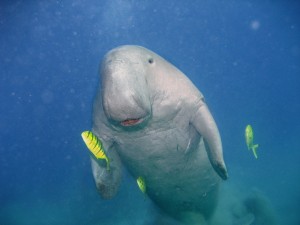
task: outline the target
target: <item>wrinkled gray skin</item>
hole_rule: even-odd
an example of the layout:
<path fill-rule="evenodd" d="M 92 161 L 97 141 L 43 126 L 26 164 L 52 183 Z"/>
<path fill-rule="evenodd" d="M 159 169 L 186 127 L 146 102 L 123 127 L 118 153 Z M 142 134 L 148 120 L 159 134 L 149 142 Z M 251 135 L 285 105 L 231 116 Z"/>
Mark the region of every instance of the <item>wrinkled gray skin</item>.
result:
<path fill-rule="evenodd" d="M 92 170 L 97 187 L 102 197 L 108 199 L 114 197 L 118 190 L 122 174 L 122 162 L 135 179 L 140 176 L 144 177 L 147 189 L 147 195 L 164 211 L 172 217 L 186 224 L 192 224 L 209 219 L 215 208 L 218 196 L 218 187 L 221 179 L 227 179 L 227 170 L 223 159 L 221 139 L 215 122 L 205 102 L 202 94 L 182 72 L 161 57 L 149 50 L 138 46 L 122 46 L 109 51 L 104 58 L 100 69 L 101 83 L 94 102 L 93 121 L 93 131 L 102 141 L 110 162 L 111 171 L 106 170 L 105 161 L 97 162 L 92 159 Z"/>

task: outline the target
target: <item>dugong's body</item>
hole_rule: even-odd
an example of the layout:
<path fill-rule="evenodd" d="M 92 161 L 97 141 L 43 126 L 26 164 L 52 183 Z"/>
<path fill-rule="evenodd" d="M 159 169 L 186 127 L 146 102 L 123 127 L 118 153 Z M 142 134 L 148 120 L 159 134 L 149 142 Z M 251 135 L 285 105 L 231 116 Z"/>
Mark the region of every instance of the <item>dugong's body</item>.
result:
<path fill-rule="evenodd" d="M 100 163 L 92 159 L 92 168 L 97 187 L 103 198 L 112 198 L 116 193 L 120 184 L 122 163 L 136 179 L 139 175 L 144 178 L 147 189 L 147 195 L 162 209 L 171 216 L 180 221 L 189 221 L 188 215 L 198 215 L 206 219 L 213 213 L 217 199 L 218 188 L 221 178 L 226 179 L 227 175 L 226 167 L 223 159 L 221 139 L 215 121 L 210 113 L 201 93 L 184 74 L 168 62 L 156 54 L 142 47 L 136 46 L 123 46 L 109 51 L 102 61 L 100 72 L 101 82 L 94 102 L 93 121 L 93 131 L 103 143 L 103 146 L 110 161 L 110 171 L 106 170 L 105 162 Z"/>

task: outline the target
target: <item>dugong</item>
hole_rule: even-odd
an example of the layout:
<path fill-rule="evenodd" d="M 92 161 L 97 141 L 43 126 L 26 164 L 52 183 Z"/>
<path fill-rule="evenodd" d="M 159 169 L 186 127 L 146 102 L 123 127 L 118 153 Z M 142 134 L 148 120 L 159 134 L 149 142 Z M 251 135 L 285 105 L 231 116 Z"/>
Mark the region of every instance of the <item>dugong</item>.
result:
<path fill-rule="evenodd" d="M 148 49 L 138 46 L 126 45 L 115 48 L 106 54 L 100 66 L 100 84 L 94 100 L 93 111 L 93 124 L 92 131 L 101 141 L 106 154 L 110 161 L 110 171 L 106 168 L 105 161 L 99 162 L 92 158 L 92 171 L 98 191 L 103 198 L 109 199 L 115 196 L 119 188 L 123 164 L 134 178 L 143 177 L 147 188 L 146 193 L 153 202 L 168 215 L 185 224 L 197 224 L 201 221 L 209 220 L 215 209 L 218 197 L 218 188 L 222 179 L 226 180 L 228 176 L 223 156 L 221 138 L 216 124 L 210 112 L 202 94 L 182 72 L 163 58 Z"/>

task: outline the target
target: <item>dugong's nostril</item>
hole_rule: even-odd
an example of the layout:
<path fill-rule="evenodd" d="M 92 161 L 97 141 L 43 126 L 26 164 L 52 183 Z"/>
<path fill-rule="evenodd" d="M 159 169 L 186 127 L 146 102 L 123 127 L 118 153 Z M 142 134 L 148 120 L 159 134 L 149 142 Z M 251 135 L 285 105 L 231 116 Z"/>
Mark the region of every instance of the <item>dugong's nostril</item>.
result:
<path fill-rule="evenodd" d="M 153 58 L 149 58 L 148 61 L 151 65 L 154 61 Z"/>

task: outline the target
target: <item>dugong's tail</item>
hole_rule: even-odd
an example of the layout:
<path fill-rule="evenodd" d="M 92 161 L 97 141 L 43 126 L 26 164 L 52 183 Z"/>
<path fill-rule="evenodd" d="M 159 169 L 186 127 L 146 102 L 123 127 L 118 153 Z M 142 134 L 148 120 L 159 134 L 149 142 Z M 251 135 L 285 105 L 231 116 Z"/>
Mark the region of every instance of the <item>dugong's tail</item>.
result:
<path fill-rule="evenodd" d="M 186 212 L 185 214 L 184 212 L 180 218 L 180 222 L 175 220 L 164 214 L 158 214 L 156 218 L 151 225 L 201 225 L 208 225 L 204 217 L 200 214 L 199 214 L 192 212 Z M 144 225 L 149 225 L 148 223 Z"/>

